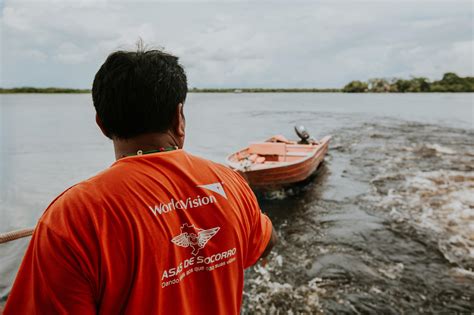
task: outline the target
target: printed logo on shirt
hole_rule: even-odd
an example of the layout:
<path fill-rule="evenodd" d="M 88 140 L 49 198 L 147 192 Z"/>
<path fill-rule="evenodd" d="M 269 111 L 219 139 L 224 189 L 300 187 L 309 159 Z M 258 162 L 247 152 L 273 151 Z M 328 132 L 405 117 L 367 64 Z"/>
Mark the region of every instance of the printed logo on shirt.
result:
<path fill-rule="evenodd" d="M 216 183 L 215 183 L 204 185 L 198 185 L 197 187 L 203 188 L 209 190 L 218 194 L 222 196 L 226 199 L 227 199 L 227 197 L 224 189 L 222 185 L 222 183 L 218 182 Z"/>
<path fill-rule="evenodd" d="M 172 265 L 161 271 L 161 287 L 164 288 L 170 286 L 179 284 L 192 274 L 204 272 L 211 272 L 228 266 L 237 262 L 237 248 L 232 245 L 226 249 L 218 248 L 212 249 L 207 252 L 199 254 L 201 249 L 203 249 L 209 241 L 212 238 L 220 231 L 221 227 L 216 227 L 208 229 L 199 228 L 185 222 L 180 228 L 182 232 L 170 240 L 176 246 L 192 249 L 191 255 Z"/>
<path fill-rule="evenodd" d="M 175 245 L 187 248 L 188 247 L 192 247 L 192 255 L 196 256 L 202 248 L 204 248 L 210 239 L 215 236 L 220 229 L 220 227 L 216 227 L 206 230 L 184 223 L 181 227 L 181 234 L 175 237 L 171 240 Z"/>
<path fill-rule="evenodd" d="M 215 195 L 201 196 L 199 195 L 194 197 L 189 197 L 183 200 L 176 200 L 172 198 L 168 203 L 164 203 L 156 204 L 153 206 L 148 206 L 150 210 L 155 216 L 164 214 L 178 210 L 186 210 L 203 206 L 217 202 Z M 195 186 L 215 193 L 227 199 L 227 196 L 222 184 L 223 183 L 218 182 L 210 184 L 202 185 Z"/>

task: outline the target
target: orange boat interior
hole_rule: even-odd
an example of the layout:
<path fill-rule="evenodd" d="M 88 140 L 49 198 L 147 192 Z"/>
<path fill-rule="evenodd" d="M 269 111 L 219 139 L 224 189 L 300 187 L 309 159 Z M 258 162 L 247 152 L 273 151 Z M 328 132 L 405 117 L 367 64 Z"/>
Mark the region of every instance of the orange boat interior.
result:
<path fill-rule="evenodd" d="M 268 165 L 292 163 L 304 159 L 313 154 L 318 145 L 310 144 L 296 144 L 296 142 L 286 140 L 286 139 L 280 136 L 275 136 L 265 142 L 251 143 L 249 147 L 234 154 L 230 159 L 233 162 L 245 163 L 249 166 L 254 165 Z"/>

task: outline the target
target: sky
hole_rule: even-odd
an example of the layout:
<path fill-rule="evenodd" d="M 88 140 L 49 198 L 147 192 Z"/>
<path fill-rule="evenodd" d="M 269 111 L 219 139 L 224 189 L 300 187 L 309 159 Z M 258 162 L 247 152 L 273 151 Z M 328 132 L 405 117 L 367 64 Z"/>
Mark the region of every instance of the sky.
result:
<path fill-rule="evenodd" d="M 463 76 L 474 76 L 474 40 L 473 35 L 474 1 L 452 0 L 379 0 L 375 1 L 341 0 L 304 2 L 296 1 L 191 1 L 187 2 L 78 0 L 0 0 L 0 67 L 0 87 L 20 86 L 90 88 L 96 72 L 109 53 L 118 49 L 134 49 L 139 37 L 151 48 L 159 48 L 178 56 L 187 73 L 190 88 L 261 87 L 338 88 L 353 80 L 366 80 L 370 78 L 423 76 L 432 80 L 440 79 L 445 72 L 455 72 Z"/>

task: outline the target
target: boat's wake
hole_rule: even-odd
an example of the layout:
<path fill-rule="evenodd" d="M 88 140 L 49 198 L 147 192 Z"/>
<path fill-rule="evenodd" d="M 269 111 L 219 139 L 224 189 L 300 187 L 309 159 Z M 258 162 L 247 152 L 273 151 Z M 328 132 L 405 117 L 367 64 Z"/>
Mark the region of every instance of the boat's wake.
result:
<path fill-rule="evenodd" d="M 441 312 L 469 312 L 474 289 L 474 199 L 474 170 L 473 131 L 386 120 L 379 124 L 365 124 L 360 127 L 331 131 L 334 136 L 326 171 L 309 184 L 296 189 L 276 192 L 270 199 L 263 199 L 262 207 L 269 212 L 282 238 L 271 261 L 266 267 L 256 267 L 247 272 L 244 305 L 246 312 L 253 314 L 311 313 L 328 312 L 364 313 Z"/>
<path fill-rule="evenodd" d="M 264 267 L 257 265 L 254 269 L 255 276 L 249 279 L 245 296 L 248 301 L 247 313 L 256 314 L 279 314 L 283 310 L 291 310 L 296 314 L 301 313 L 314 314 L 314 311 L 322 308 L 319 302 L 319 296 L 325 289 L 318 287 L 317 283 L 322 280 L 316 277 L 303 285 L 295 286 L 287 282 L 280 282 L 270 275 L 281 272 L 283 261 L 282 255 L 273 255 L 272 261 Z"/>
<path fill-rule="evenodd" d="M 401 224 L 408 224 L 434 232 L 438 243 L 439 249 L 450 262 L 469 268 L 474 268 L 474 172 L 465 172 L 441 170 L 428 172 L 419 172 L 412 174 L 397 175 L 399 179 L 403 178 L 404 182 L 381 195 L 378 204 L 389 212 L 395 221 Z M 390 175 L 378 176 L 374 182 L 374 186 L 386 184 L 394 178 Z"/>

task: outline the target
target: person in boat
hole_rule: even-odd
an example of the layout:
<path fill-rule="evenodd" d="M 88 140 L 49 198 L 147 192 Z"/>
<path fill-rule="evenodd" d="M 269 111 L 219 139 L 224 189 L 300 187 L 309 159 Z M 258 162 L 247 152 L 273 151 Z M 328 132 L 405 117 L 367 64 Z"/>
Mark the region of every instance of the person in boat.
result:
<path fill-rule="evenodd" d="M 237 173 L 224 166 L 193 155 L 183 150 L 185 135 L 184 105 L 187 92 L 187 78 L 177 57 L 159 50 L 140 50 L 135 52 L 119 51 L 110 54 L 95 76 L 92 92 L 97 124 L 105 135 L 113 141 L 116 161 L 110 167 L 93 177 L 68 188 L 49 205 L 39 221 L 21 265 L 4 310 L 5 314 L 216 314 L 239 314 L 242 300 L 244 269 L 253 265 L 261 258 L 267 255 L 277 240 L 270 219 L 261 212 L 255 196 L 243 178 Z"/>

